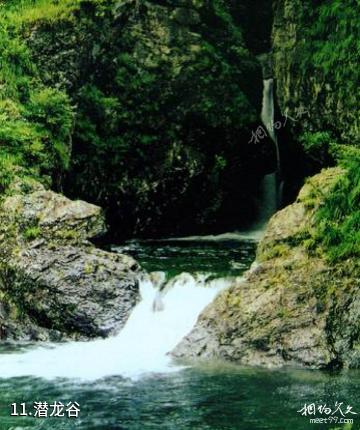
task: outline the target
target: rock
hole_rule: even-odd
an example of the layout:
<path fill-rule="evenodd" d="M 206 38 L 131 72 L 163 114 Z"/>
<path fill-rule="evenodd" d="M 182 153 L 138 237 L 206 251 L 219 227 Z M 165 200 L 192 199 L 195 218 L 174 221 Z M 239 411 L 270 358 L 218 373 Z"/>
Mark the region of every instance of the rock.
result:
<path fill-rule="evenodd" d="M 257 262 L 245 275 L 245 282 L 238 282 L 229 289 L 220 294 L 203 312 L 193 330 L 173 351 L 173 356 L 181 358 L 221 358 L 245 364 L 275 367 L 290 365 L 324 368 L 341 366 L 350 367 L 360 367 L 359 347 L 360 299 L 360 265 L 358 261 L 349 260 L 339 265 L 330 266 L 321 255 L 311 254 L 306 249 L 306 230 L 313 228 L 314 212 L 321 202 L 322 193 L 342 174 L 341 169 L 329 169 L 314 177 L 304 186 L 296 202 L 276 214 L 272 219 L 258 248 Z"/>
<path fill-rule="evenodd" d="M 97 336 L 105 336 L 114 333 L 124 325 L 130 312 L 137 301 L 138 286 L 133 272 L 137 267 L 136 263 L 129 257 L 113 254 L 91 247 L 78 248 L 71 246 L 63 246 L 53 250 L 46 247 L 23 251 L 16 260 L 12 260 L 9 266 L 12 280 L 7 289 L 7 294 L 11 295 L 13 301 L 20 303 L 23 311 L 27 313 L 36 324 L 43 327 L 68 333 L 79 333 L 90 337 Z"/>
<path fill-rule="evenodd" d="M 95 248 L 88 240 L 103 234 L 106 230 L 104 218 L 101 208 L 82 201 L 72 201 L 63 196 L 36 186 L 31 194 L 16 194 L 4 199 L 0 208 L 0 239 L 2 246 L 0 254 L 0 339 L 12 339 L 57 340 L 71 338 L 89 338 L 114 334 L 122 328 L 139 297 L 137 276 L 139 267 L 135 260 L 128 256 L 111 253 Z"/>
<path fill-rule="evenodd" d="M 25 225 L 29 228 L 36 228 L 38 231 L 38 236 L 48 240 L 55 240 L 68 243 L 69 239 L 79 241 L 95 238 L 106 233 L 106 228 L 101 208 L 83 201 L 73 201 L 61 195 L 55 193 L 51 191 L 41 190 L 30 194 L 13 196 L 6 199 L 3 204 L 3 209 L 9 217 L 15 219 L 23 229 L 26 235 Z"/>
<path fill-rule="evenodd" d="M 164 284 L 166 280 L 166 276 L 165 272 L 157 271 L 153 272 L 150 272 L 149 276 L 150 280 L 154 286 L 156 288 L 160 290 Z"/>

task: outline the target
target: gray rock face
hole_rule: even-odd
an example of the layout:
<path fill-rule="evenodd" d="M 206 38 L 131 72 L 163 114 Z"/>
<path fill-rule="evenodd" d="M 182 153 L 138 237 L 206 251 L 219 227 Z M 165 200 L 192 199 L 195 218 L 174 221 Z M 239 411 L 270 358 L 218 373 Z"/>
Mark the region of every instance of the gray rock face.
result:
<path fill-rule="evenodd" d="M 336 366 L 360 367 L 359 339 L 360 315 L 360 269 L 359 262 L 351 260 L 330 267 L 322 256 L 310 254 L 306 248 L 306 232 L 314 226 L 313 215 L 329 185 L 342 173 L 336 169 L 330 169 L 314 177 L 302 190 L 297 202 L 276 214 L 270 222 L 264 238 L 258 248 L 257 262 L 245 276 L 245 281 L 240 281 L 224 292 L 203 312 L 193 330 L 177 347 L 173 353 L 174 357 L 189 358 L 221 358 L 245 364 L 275 367 L 286 365 L 307 366 L 313 368 L 324 368 Z"/>
<path fill-rule="evenodd" d="M 104 218 L 100 208 L 82 201 L 74 202 L 58 194 L 42 189 L 36 189 L 33 193 L 8 197 L 2 203 L 0 211 L 1 224 L 0 231 L 0 241 L 3 245 L 0 255 L 0 335 L 2 339 L 26 339 L 57 340 L 69 338 L 88 338 L 113 334 L 120 330 L 124 325 L 139 296 L 137 276 L 139 266 L 131 257 L 111 253 L 96 248 L 87 240 L 105 232 Z"/>
<path fill-rule="evenodd" d="M 51 241 L 67 242 L 71 239 L 79 242 L 83 240 L 94 238 L 105 233 L 106 229 L 105 223 L 101 208 L 83 201 L 73 201 L 63 196 L 47 190 L 42 189 L 27 195 L 15 195 L 8 198 L 3 202 L 2 209 L 9 218 L 14 218 L 20 223 L 29 227 L 37 228 L 39 237 Z"/>

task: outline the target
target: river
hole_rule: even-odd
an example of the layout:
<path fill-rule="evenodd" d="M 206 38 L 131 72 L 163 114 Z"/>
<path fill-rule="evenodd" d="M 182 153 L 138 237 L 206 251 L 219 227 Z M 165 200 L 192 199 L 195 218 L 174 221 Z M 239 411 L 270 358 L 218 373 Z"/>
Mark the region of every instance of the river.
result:
<path fill-rule="evenodd" d="M 140 282 L 142 300 L 133 312 L 125 328 L 118 336 L 105 340 L 57 345 L 2 345 L 0 352 L 0 430 L 41 429 L 127 430 L 156 429 L 223 430 L 227 429 L 252 430 L 303 430 L 310 428 L 309 419 L 298 412 L 307 402 L 334 406 L 336 401 L 355 407 L 360 406 L 360 372 L 339 372 L 335 373 L 301 370 L 269 370 L 249 368 L 218 362 L 203 364 L 174 363 L 167 354 L 192 327 L 201 311 L 221 290 L 231 284 L 234 277 L 240 277 L 254 259 L 258 234 L 230 234 L 217 237 L 197 237 L 175 240 L 138 242 L 134 241 L 114 247 L 114 251 L 132 254 L 148 272 L 156 272 L 151 278 L 144 274 Z M 79 418 L 35 418 L 34 402 L 47 402 L 49 406 L 55 402 L 66 404 L 77 402 L 80 409 Z M 23 402 L 28 416 L 10 416 L 12 403 L 17 403 L 17 413 Z M 310 425 L 316 428 L 345 428 L 338 425 Z M 156 299 L 161 304 L 154 310 Z"/>

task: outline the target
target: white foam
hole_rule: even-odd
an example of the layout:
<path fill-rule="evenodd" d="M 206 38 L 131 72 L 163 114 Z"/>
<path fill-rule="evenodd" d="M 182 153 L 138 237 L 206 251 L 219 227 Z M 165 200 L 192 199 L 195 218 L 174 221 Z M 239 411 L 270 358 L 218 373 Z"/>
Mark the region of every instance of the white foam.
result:
<path fill-rule="evenodd" d="M 241 242 L 245 240 L 254 241 L 259 241 L 263 234 L 263 228 L 258 228 L 260 229 L 256 229 L 245 231 L 237 231 L 219 234 L 217 235 L 189 236 L 171 238 L 167 239 L 161 239 L 161 242 L 186 242 L 190 241 L 201 242 L 210 242 L 233 241 L 239 241 Z M 156 242 L 156 240 L 152 241 L 150 240 L 146 242 Z"/>
<path fill-rule="evenodd" d="M 153 301 L 158 293 L 148 277 L 140 282 L 140 288 L 142 300 L 134 309 L 124 329 L 116 337 L 88 342 L 74 342 L 58 345 L 46 345 L 24 353 L 0 355 L 0 377 L 5 378 L 23 376 L 33 376 L 51 379 L 59 377 L 86 380 L 95 380 L 108 376 L 119 375 L 135 379 L 147 373 L 162 373 L 176 371 L 179 367 L 174 367 L 168 354 L 192 328 L 202 310 L 214 299 L 219 290 L 229 285 L 231 280 L 223 279 L 207 282 L 205 276 L 193 276 L 185 272 L 171 281 L 171 287 L 167 289 L 163 298 L 164 310 L 160 312 L 153 312 Z"/>

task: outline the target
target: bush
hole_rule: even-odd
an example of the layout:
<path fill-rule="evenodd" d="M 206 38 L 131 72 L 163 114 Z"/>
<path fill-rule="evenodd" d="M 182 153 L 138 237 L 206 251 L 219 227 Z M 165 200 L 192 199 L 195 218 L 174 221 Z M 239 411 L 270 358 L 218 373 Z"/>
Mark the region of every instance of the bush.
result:
<path fill-rule="evenodd" d="M 356 258 L 360 258 L 360 149 L 353 147 L 345 147 L 338 149 L 338 161 L 345 169 L 345 175 L 339 179 L 333 188 L 327 195 L 323 204 L 316 214 L 316 219 L 319 225 L 316 239 L 323 247 L 330 260 L 334 262 L 351 257 Z"/>
<path fill-rule="evenodd" d="M 301 143 L 306 155 L 312 164 L 314 169 L 318 169 L 321 167 L 330 166 L 334 164 L 334 158 L 331 152 L 331 147 L 334 142 L 334 140 L 329 132 L 315 132 L 314 133 L 308 132 L 304 133 L 299 139 L 300 143 Z"/>
<path fill-rule="evenodd" d="M 26 118 L 31 122 L 36 124 L 38 130 L 40 130 L 44 141 L 47 146 L 45 149 L 51 156 L 51 166 L 61 169 L 66 169 L 69 167 L 70 157 L 69 143 L 72 130 L 74 117 L 72 108 L 68 96 L 64 93 L 58 90 L 50 88 L 44 88 L 33 93 L 27 106 Z"/>
<path fill-rule="evenodd" d="M 12 26 L 10 29 L 6 14 L 0 17 L 0 78 L 2 89 L 0 96 L 0 186 L 3 192 L 10 183 L 14 176 L 14 171 L 19 170 L 24 175 L 29 175 L 43 181 L 47 180 L 49 176 L 55 178 L 69 165 L 69 144 L 73 121 L 73 112 L 68 98 L 62 91 L 44 87 L 41 83 L 36 68 L 26 47 Z"/>

